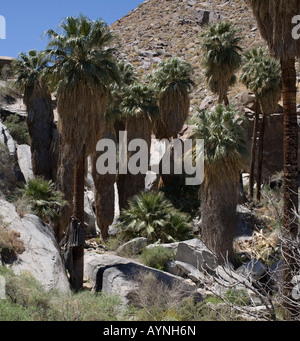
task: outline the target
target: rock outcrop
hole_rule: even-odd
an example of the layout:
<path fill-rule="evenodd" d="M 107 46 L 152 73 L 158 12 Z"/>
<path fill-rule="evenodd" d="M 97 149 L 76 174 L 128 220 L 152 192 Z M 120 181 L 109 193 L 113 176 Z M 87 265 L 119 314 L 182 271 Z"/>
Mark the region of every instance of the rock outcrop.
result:
<path fill-rule="evenodd" d="M 25 251 L 18 255 L 17 259 L 12 261 L 9 265 L 16 274 L 24 272 L 29 272 L 48 290 L 56 289 L 63 292 L 68 292 L 70 289 L 65 267 L 62 260 L 59 247 L 54 236 L 52 228 L 40 220 L 37 216 L 31 215 L 26 215 L 21 219 L 17 212 L 14 205 L 0 198 L 0 214 L 2 218 L 2 224 L 10 231 L 14 231 L 18 232 L 20 236 L 20 241 L 24 244 Z"/>

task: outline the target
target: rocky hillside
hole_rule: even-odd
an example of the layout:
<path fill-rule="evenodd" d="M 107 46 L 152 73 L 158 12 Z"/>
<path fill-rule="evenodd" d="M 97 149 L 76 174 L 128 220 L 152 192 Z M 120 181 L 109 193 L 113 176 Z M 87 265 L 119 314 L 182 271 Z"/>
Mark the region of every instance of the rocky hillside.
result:
<path fill-rule="evenodd" d="M 201 53 L 201 34 L 209 23 L 221 21 L 234 22 L 239 33 L 243 38 L 243 48 L 247 49 L 251 47 L 264 44 L 261 38 L 254 18 L 251 11 L 243 0 L 209 0 L 205 1 L 189 0 L 147 0 L 125 16 L 111 25 L 112 29 L 118 37 L 121 45 L 121 58 L 132 63 L 141 75 L 150 72 L 153 67 L 164 58 L 174 56 L 180 57 L 191 63 L 195 70 L 195 80 L 198 86 L 193 93 L 192 105 L 200 105 L 199 101 L 205 97 L 209 92 L 206 88 L 200 63 Z M 240 91 L 241 85 L 239 85 L 229 94 L 232 96 Z"/>

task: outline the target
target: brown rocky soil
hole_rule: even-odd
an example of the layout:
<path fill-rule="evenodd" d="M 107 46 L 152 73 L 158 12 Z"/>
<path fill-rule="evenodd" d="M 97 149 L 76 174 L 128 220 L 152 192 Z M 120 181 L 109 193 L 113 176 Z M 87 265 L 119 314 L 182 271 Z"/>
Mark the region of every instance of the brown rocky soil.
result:
<path fill-rule="evenodd" d="M 209 93 L 206 86 L 200 62 L 201 58 L 201 36 L 207 24 L 220 21 L 228 21 L 234 23 L 239 33 L 243 38 L 243 48 L 247 49 L 251 47 L 263 45 L 256 23 L 251 11 L 243 0 L 209 0 L 205 1 L 189 0 L 147 0 L 125 16 L 111 25 L 112 29 L 118 37 L 121 45 L 121 58 L 132 63 L 136 68 L 140 76 L 149 73 L 156 64 L 166 57 L 180 57 L 191 63 L 195 70 L 195 81 L 198 85 L 192 95 L 192 105 L 199 106 L 201 102 Z M 239 84 L 231 92 L 229 97 L 234 96 L 245 88 Z"/>

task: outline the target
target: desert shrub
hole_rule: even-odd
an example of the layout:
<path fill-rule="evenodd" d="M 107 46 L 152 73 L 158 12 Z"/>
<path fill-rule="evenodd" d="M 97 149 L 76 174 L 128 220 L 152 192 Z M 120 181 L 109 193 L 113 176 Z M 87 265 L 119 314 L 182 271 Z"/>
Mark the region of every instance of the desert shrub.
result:
<path fill-rule="evenodd" d="M 139 289 L 136 290 L 134 299 L 133 304 L 140 309 L 136 314 L 138 320 L 149 321 L 160 321 L 166 318 L 167 312 L 172 312 L 173 318 L 181 304 L 182 298 L 182 293 L 180 290 L 180 285 L 175 285 L 171 288 L 164 283 L 160 281 L 158 281 L 154 274 L 150 273 L 145 274 L 140 274 L 140 276 L 137 276 L 137 280 L 140 282 Z"/>
<path fill-rule="evenodd" d="M 23 244 L 19 239 L 20 235 L 18 232 L 14 231 L 9 231 L 6 229 L 0 226 L 0 252 L 1 258 L 3 263 L 8 263 L 12 260 L 16 259 L 18 254 L 21 254 L 25 249 Z"/>
<path fill-rule="evenodd" d="M 97 294 L 93 292 L 83 291 L 78 293 L 69 295 L 58 295 L 52 300 L 53 310 L 55 313 L 55 320 L 62 321 L 116 321 L 126 317 L 123 316 L 124 308 L 122 312 L 121 300 L 118 296 L 114 295 Z"/>
<path fill-rule="evenodd" d="M 153 274 L 149 273 L 146 275 L 142 275 L 137 279 L 141 282 L 139 288 L 136 292 L 135 300 L 133 302 L 138 309 L 135 312 L 136 319 L 139 321 L 217 321 L 225 318 L 230 320 L 230 313 L 226 307 L 215 308 L 204 300 L 200 302 L 196 301 L 191 296 L 187 297 L 182 294 L 184 289 L 183 288 L 181 282 L 176 283 L 171 287 L 157 280 L 157 279 Z"/>
<path fill-rule="evenodd" d="M 249 305 L 249 295 L 248 295 L 246 290 L 241 290 L 234 288 L 229 288 L 225 294 L 225 298 L 228 302 L 238 306 L 245 306 Z"/>
<path fill-rule="evenodd" d="M 6 281 L 6 294 L 7 308 L 9 308 L 9 314 L 15 314 L 21 318 L 27 318 L 24 320 L 48 320 L 51 311 L 50 296 L 36 279 L 30 273 L 24 273 L 20 275 L 16 275 L 10 270 L 3 270 L 3 267 L 0 267 L 0 272 Z M 21 306 L 25 312 L 24 315 L 19 315 L 19 310 Z M 8 318 L 4 316 L 3 318 Z"/>
<path fill-rule="evenodd" d="M 6 281 L 6 300 L 0 300 L 0 321 L 110 321 L 125 320 L 127 317 L 127 312 L 121 304 L 121 300 L 118 296 L 99 294 L 88 291 L 84 291 L 77 293 L 63 293 L 53 290 L 49 292 L 33 277 L 27 273 L 16 275 L 9 269 L 0 266 L 0 275 L 4 277 Z"/>
<path fill-rule="evenodd" d="M 27 124 L 23 121 L 16 115 L 12 115 L 8 116 L 4 122 L 4 123 L 8 129 L 13 139 L 19 144 L 25 144 L 30 145 L 30 136 L 28 131 Z"/>
<path fill-rule="evenodd" d="M 192 225 L 189 215 L 178 210 L 174 207 L 170 201 L 166 199 L 163 193 L 159 192 L 147 192 L 134 196 L 129 202 L 129 207 L 121 212 L 118 225 L 121 231 L 121 237 L 125 240 L 130 240 L 137 237 L 146 237 L 150 243 L 158 241 L 162 243 L 166 243 L 188 239 L 192 236 Z"/>
<path fill-rule="evenodd" d="M 174 260 L 175 254 L 173 250 L 161 246 L 157 246 L 152 248 L 143 250 L 140 256 L 140 258 L 145 265 L 161 270 L 165 270 L 166 269 L 166 265 L 168 261 Z"/>
<path fill-rule="evenodd" d="M 37 178 L 29 179 L 28 181 L 20 190 L 23 199 L 28 202 L 31 208 L 32 212 L 38 216 L 43 220 L 47 222 L 52 222 L 58 220 L 58 212 L 61 207 L 68 203 L 63 199 L 63 195 L 61 192 L 54 190 L 54 185 L 52 181 L 45 180 L 40 177 L 35 177 Z"/>

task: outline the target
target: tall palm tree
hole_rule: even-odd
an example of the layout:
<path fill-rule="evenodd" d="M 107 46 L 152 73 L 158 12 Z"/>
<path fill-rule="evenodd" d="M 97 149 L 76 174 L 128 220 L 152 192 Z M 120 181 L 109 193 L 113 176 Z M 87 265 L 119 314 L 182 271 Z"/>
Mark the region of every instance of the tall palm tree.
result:
<path fill-rule="evenodd" d="M 151 139 L 154 126 L 159 114 L 155 90 L 151 86 L 138 82 L 136 82 L 131 85 L 124 87 L 123 94 L 123 100 L 120 106 L 127 136 L 128 143 L 129 142 L 135 139 L 141 139 L 147 143 L 148 151 L 147 168 L 149 165 L 150 159 Z M 121 180 L 121 188 L 118 182 L 119 194 L 119 199 L 120 209 L 121 209 L 127 206 L 129 198 L 139 193 L 145 189 L 145 173 L 133 174 L 128 170 L 127 174 L 119 174 L 119 180 Z M 127 151 L 128 155 L 128 161 L 135 152 Z M 123 143 L 120 140 L 119 143 Z"/>
<path fill-rule="evenodd" d="M 205 140 L 205 163 L 204 182 L 200 190 L 201 200 L 201 220 L 202 218 L 201 233 L 207 246 L 215 252 L 221 262 L 227 259 L 233 261 L 233 242 L 235 227 L 236 208 L 238 200 L 238 192 L 239 172 L 242 161 L 246 151 L 245 132 L 242 123 L 242 119 L 237 117 L 238 113 L 232 108 L 219 103 L 216 108 L 210 111 L 203 111 L 199 110 L 197 117 L 198 119 L 195 130 L 195 138 L 200 138 Z"/>
<path fill-rule="evenodd" d="M 266 41 L 272 54 L 275 58 L 280 59 L 282 74 L 282 90 L 284 114 L 284 187 L 283 191 L 284 199 L 284 232 L 289 234 L 294 238 L 298 233 L 298 222 L 294 212 L 298 210 L 298 130 L 296 104 L 296 95 L 297 91 L 296 82 L 295 58 L 300 56 L 300 41 L 293 38 L 292 34 L 293 28 L 293 17 L 300 14 L 300 2 L 297 0 L 283 1 L 285 0 L 247 0 L 256 18 L 261 35 Z M 287 263 L 291 269 L 285 273 L 286 294 L 289 299 L 289 302 L 293 302 L 291 295 L 293 285 L 290 283 L 292 274 L 296 270 L 292 257 L 287 257 Z M 294 309 L 292 304 L 288 304 L 286 308 L 292 316 L 300 313 Z M 287 247 L 285 254 L 289 255 L 288 245 Z"/>
<path fill-rule="evenodd" d="M 222 23 L 211 24 L 206 31 L 202 34 L 203 40 L 202 46 L 203 52 L 202 64 L 205 69 L 205 77 L 210 89 L 219 96 L 218 102 L 227 105 L 229 104 L 227 94 L 230 86 L 234 85 L 236 81 L 236 77 L 235 74 L 240 67 L 242 62 L 242 57 L 240 53 L 242 49 L 240 45 L 242 38 L 236 34 L 238 33 L 234 28 L 231 23 L 221 22 Z"/>
<path fill-rule="evenodd" d="M 95 151 L 95 152 L 91 154 L 92 174 L 93 179 L 94 183 L 95 207 L 96 222 L 100 230 L 102 239 L 105 241 L 109 238 L 108 231 L 109 226 L 113 223 L 115 215 L 115 192 L 116 174 L 99 174 L 96 166 L 97 160 L 103 153 L 99 151 Z M 116 144 L 117 144 L 113 122 L 106 119 L 105 126 L 105 132 L 102 138 L 106 139 L 110 139 Z"/>
<path fill-rule="evenodd" d="M 95 211 L 97 224 L 101 232 L 101 235 L 104 241 L 108 239 L 108 228 L 114 222 L 115 206 L 115 184 L 118 180 L 119 189 L 122 189 L 121 194 L 121 198 L 123 198 L 125 176 L 119 176 L 112 174 L 104 174 L 100 175 L 97 171 L 96 166 L 96 161 L 100 156 L 102 152 L 95 152 L 91 155 L 92 165 L 92 174 L 94 183 L 95 201 Z M 109 88 L 109 95 L 106 115 L 105 116 L 105 132 L 103 138 L 111 139 L 116 143 L 118 143 L 119 132 L 125 130 L 125 123 L 121 120 L 123 119 L 120 107 L 123 100 L 124 87 L 128 86 L 136 80 L 134 68 L 131 64 L 119 61 L 118 66 L 120 78 L 119 83 L 112 83 Z"/>
<path fill-rule="evenodd" d="M 77 290 L 83 287 L 83 258 L 84 234 L 84 182 L 87 156 L 95 150 L 96 144 L 103 134 L 108 87 L 112 81 L 118 80 L 118 71 L 113 55 L 114 49 L 107 47 L 112 43 L 113 36 L 107 25 L 101 20 L 93 21 L 82 15 L 78 17 L 68 17 L 64 19 L 56 32 L 51 29 L 46 32 L 50 39 L 47 52 L 53 64 L 51 68 L 51 80 L 57 92 L 57 106 L 59 117 L 58 127 L 61 134 L 62 143 L 70 147 L 74 162 L 74 179 L 73 212 L 70 227 L 68 244 L 71 258 L 70 273 L 72 287 Z"/>
<path fill-rule="evenodd" d="M 258 156 L 257 179 L 257 199 L 259 202 L 261 195 L 261 188 L 262 170 L 263 154 L 264 138 L 265 124 L 267 116 L 275 111 L 277 105 L 281 97 L 282 87 L 281 71 L 280 64 L 273 58 L 262 48 L 254 48 L 245 52 L 245 64 L 243 65 L 242 72 L 240 79 L 242 83 L 246 85 L 249 90 L 254 93 L 256 100 L 260 107 L 260 111 L 262 112 L 261 124 L 259 136 L 259 149 Z M 254 173 L 255 151 L 257 136 L 257 132 L 259 116 L 259 111 L 257 110 L 255 117 L 253 138 L 252 145 L 252 153 L 250 181 L 250 195 L 253 195 L 253 183 Z"/>
<path fill-rule="evenodd" d="M 27 110 L 27 122 L 31 143 L 32 167 L 34 176 L 42 176 L 47 179 L 54 179 L 57 174 L 53 174 L 56 167 L 53 163 L 54 160 L 51 151 L 51 144 L 54 125 L 54 120 L 51 95 L 48 87 L 42 76 L 47 66 L 47 60 L 43 52 L 34 50 L 30 50 L 26 53 L 21 53 L 18 60 L 14 61 L 13 66 L 16 77 L 16 85 L 24 94 L 24 100 Z"/>
<path fill-rule="evenodd" d="M 160 116 L 155 125 L 154 133 L 157 139 L 165 139 L 176 138 L 178 134 L 181 130 L 189 114 L 190 104 L 189 92 L 195 84 L 192 79 L 193 69 L 191 65 L 185 61 L 177 58 L 168 58 L 160 63 L 155 71 L 149 77 L 151 83 L 155 88 L 159 95 L 159 106 Z"/>

